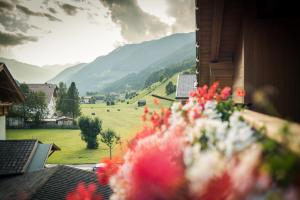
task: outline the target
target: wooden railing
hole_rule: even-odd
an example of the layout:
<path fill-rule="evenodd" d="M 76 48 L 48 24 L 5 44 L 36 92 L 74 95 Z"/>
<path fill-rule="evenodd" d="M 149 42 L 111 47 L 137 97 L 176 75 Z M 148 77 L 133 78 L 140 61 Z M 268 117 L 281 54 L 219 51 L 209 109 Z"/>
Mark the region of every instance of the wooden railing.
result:
<path fill-rule="evenodd" d="M 242 110 L 242 116 L 245 120 L 247 122 L 254 128 L 257 130 L 261 130 L 261 132 L 270 138 L 284 145 L 292 151 L 297 154 L 300 155 L 300 125 L 295 123 L 291 122 L 275 117 L 273 117 L 263 114 L 248 110 L 244 110 L 243 112 Z"/>

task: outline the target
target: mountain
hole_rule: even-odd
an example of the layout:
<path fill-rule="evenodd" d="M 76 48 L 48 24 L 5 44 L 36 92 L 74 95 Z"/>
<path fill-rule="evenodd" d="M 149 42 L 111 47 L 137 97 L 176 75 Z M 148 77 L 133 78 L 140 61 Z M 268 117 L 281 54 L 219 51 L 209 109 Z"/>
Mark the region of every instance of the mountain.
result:
<path fill-rule="evenodd" d="M 56 73 L 56 75 L 68 68 L 79 64 L 80 63 L 74 63 L 76 64 L 72 63 L 74 64 L 63 64 L 49 65 L 45 65 L 41 67 L 45 69 L 47 70 L 55 73 Z"/>
<path fill-rule="evenodd" d="M 13 59 L 9 59 L 0 57 L 0 62 L 1 62 L 5 63 L 11 73 L 15 79 L 22 83 L 22 82 L 29 83 L 45 83 L 55 75 L 55 72 L 52 72 L 46 69 L 41 68 L 41 67 L 24 63 L 17 61 Z"/>
<path fill-rule="evenodd" d="M 137 74 L 144 70 L 148 73 L 155 71 L 188 59 L 195 59 L 195 33 L 178 33 L 160 39 L 144 42 L 137 44 L 131 44 L 125 45 L 114 50 L 106 56 L 100 56 L 92 62 L 81 67 L 81 69 L 69 72 L 65 70 L 49 82 L 57 83 L 60 81 L 65 81 L 68 85 L 71 81 L 75 81 L 81 95 L 86 93 L 88 91 L 103 91 L 111 84 L 130 75 Z"/>
<path fill-rule="evenodd" d="M 70 82 L 75 81 L 72 78 L 73 75 L 75 74 L 84 67 L 85 67 L 86 63 L 81 63 L 74 66 L 70 67 L 67 68 L 57 75 L 52 79 L 49 81 L 47 82 L 54 83 L 59 83 L 61 81 L 68 80 L 68 82 Z"/>

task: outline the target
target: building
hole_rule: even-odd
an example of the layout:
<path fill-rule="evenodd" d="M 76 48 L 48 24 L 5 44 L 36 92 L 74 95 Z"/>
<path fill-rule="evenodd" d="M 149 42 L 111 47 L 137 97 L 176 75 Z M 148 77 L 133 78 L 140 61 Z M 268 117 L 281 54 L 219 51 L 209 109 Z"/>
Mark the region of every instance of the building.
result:
<path fill-rule="evenodd" d="M 56 93 L 58 88 L 57 87 L 55 84 L 50 84 L 47 83 L 43 84 L 28 84 L 29 89 L 35 92 L 41 92 L 45 93 L 46 97 L 46 101 L 48 112 L 48 114 L 46 118 L 54 118 L 56 111 L 56 99 L 57 95 Z"/>
<path fill-rule="evenodd" d="M 175 98 L 178 100 L 187 100 L 190 92 L 196 89 L 197 85 L 197 76 L 194 74 L 179 74 L 177 80 L 176 93 Z"/>
<path fill-rule="evenodd" d="M 14 175 L 25 174 L 24 173 L 37 171 L 43 169 L 48 158 L 54 152 L 61 149 L 54 144 L 44 144 L 39 141 L 35 140 L 0 140 L 0 177 L 10 175 L 10 176 Z"/>
<path fill-rule="evenodd" d="M 138 106 L 141 107 L 146 105 L 146 100 L 138 100 Z"/>
<path fill-rule="evenodd" d="M 11 140 L 1 141 L 0 139 L 0 199 L 13 199 L 32 200 L 36 199 L 43 200 L 49 200 L 66 199 L 67 194 L 74 191 L 79 183 L 90 184 L 94 183 L 97 187 L 95 192 L 105 200 L 107 200 L 111 194 L 111 190 L 108 185 L 100 185 L 98 181 L 96 173 L 61 165 L 50 168 L 45 168 L 45 164 L 49 156 L 54 152 L 60 149 L 54 144 L 43 144 L 36 140 Z"/>
<path fill-rule="evenodd" d="M 90 103 L 91 97 L 87 96 L 82 96 L 80 99 L 80 103 L 83 104 L 89 104 Z"/>
<path fill-rule="evenodd" d="M 63 116 L 61 117 L 60 117 L 56 119 L 56 124 L 59 126 L 67 126 L 65 127 L 72 126 L 74 123 L 74 119 L 69 117 Z"/>
<path fill-rule="evenodd" d="M 5 140 L 6 138 L 6 117 L 5 117 L 8 113 L 9 108 L 11 107 L 13 103 L 20 103 L 25 101 L 24 97 L 19 88 L 19 87 L 4 63 L 0 63 L 0 140 Z"/>
<path fill-rule="evenodd" d="M 251 1 L 253 0 L 196 0 L 196 42 L 198 81 L 199 85 L 209 84 L 215 81 L 220 81 L 221 86 L 227 85 L 233 87 L 235 102 L 250 104 L 252 110 L 270 114 L 290 119 L 294 121 L 300 121 L 300 117 L 299 113 L 300 109 L 299 79 L 300 69 L 300 41 L 299 37 L 300 33 L 300 13 L 298 9 L 297 1 L 269 0 Z M 261 98 L 269 98 L 264 102 L 272 102 L 276 112 L 271 113 L 261 106 Z M 239 97 L 234 93 L 239 89 L 244 89 L 246 93 L 245 97 Z"/>

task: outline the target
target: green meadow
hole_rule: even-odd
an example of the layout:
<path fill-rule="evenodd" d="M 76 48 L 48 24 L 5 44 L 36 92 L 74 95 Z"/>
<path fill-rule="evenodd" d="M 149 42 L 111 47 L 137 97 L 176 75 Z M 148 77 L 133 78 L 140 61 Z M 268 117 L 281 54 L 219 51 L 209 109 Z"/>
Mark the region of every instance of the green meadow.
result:
<path fill-rule="evenodd" d="M 154 84 L 149 88 L 140 91 L 138 96 L 128 102 L 122 103 L 118 103 L 113 106 L 108 106 L 104 103 L 100 104 L 85 104 L 81 105 L 81 109 L 82 115 L 85 115 L 93 117 L 97 117 L 102 120 L 102 129 L 110 128 L 117 132 L 121 137 L 122 143 L 114 148 L 113 155 L 122 155 L 126 148 L 127 144 L 145 124 L 141 119 L 144 109 L 143 107 L 138 107 L 136 102 L 140 99 L 145 99 L 150 110 L 157 110 L 161 107 L 168 107 L 172 104 L 169 101 L 161 100 L 159 106 L 153 104 L 153 98 L 151 94 L 166 96 L 165 91 L 165 87 L 169 80 L 162 83 L 158 83 Z M 7 135 L 8 139 L 37 139 L 44 143 L 54 143 L 62 149 L 49 156 L 48 163 L 67 164 L 72 164 L 95 163 L 104 158 L 109 156 L 108 148 L 104 144 L 100 143 L 99 148 L 95 150 L 90 150 L 86 149 L 86 144 L 81 139 L 80 134 L 80 130 L 56 129 L 30 129 L 12 130 L 7 130 Z M 177 73 L 170 80 L 174 83 L 176 83 Z M 168 98 L 174 98 L 175 94 L 170 94 Z"/>

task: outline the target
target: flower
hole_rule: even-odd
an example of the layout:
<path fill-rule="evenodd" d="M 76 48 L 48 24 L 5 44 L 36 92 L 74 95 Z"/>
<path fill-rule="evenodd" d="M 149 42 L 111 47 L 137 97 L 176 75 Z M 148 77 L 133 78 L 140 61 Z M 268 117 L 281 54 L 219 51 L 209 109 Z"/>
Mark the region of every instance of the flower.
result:
<path fill-rule="evenodd" d="M 159 99 L 155 98 L 154 97 L 153 101 L 155 105 L 159 105 L 160 103 Z"/>
<path fill-rule="evenodd" d="M 239 97 L 244 97 L 246 94 L 245 90 L 244 90 L 241 88 L 237 88 L 236 91 L 236 95 Z"/>
<path fill-rule="evenodd" d="M 222 91 L 221 92 L 220 96 L 222 100 L 226 100 L 231 94 L 231 88 L 229 87 L 224 87 Z"/>
<path fill-rule="evenodd" d="M 106 159 L 102 161 L 103 165 L 102 167 L 98 168 L 97 173 L 98 179 L 100 183 L 104 185 L 108 184 L 109 180 L 110 177 L 117 172 L 118 168 L 118 165 L 116 160 L 112 160 Z"/>
<path fill-rule="evenodd" d="M 95 184 L 91 184 L 86 186 L 84 183 L 79 183 L 75 191 L 72 192 L 67 195 L 66 200 L 101 200 L 102 198 L 101 196 L 95 193 L 97 188 Z"/>

